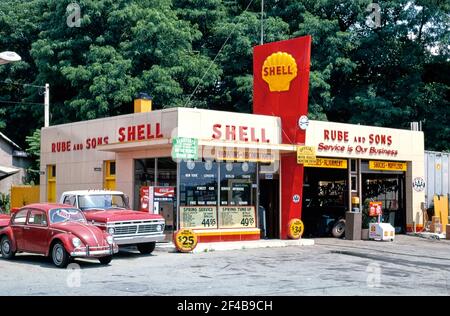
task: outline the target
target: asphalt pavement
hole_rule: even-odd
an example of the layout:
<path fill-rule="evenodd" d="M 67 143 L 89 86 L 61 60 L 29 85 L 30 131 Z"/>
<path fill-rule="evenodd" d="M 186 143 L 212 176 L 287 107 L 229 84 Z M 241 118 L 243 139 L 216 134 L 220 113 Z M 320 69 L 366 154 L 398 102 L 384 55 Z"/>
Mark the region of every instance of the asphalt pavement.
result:
<path fill-rule="evenodd" d="M 209 252 L 190 254 L 174 253 L 163 247 L 157 249 L 153 254 L 144 256 L 133 249 L 122 250 L 107 267 L 94 260 L 77 260 L 67 269 L 56 269 L 48 259 L 37 255 L 19 254 L 12 262 L 0 258 L 0 292 L 4 295 L 205 295 L 245 296 L 256 295 L 268 296 L 279 295 L 450 295 L 450 242 L 446 240 L 431 240 L 403 235 L 397 237 L 394 242 L 350 241 L 331 238 L 315 239 L 315 246 L 292 246 L 280 248 L 267 248 Z"/>

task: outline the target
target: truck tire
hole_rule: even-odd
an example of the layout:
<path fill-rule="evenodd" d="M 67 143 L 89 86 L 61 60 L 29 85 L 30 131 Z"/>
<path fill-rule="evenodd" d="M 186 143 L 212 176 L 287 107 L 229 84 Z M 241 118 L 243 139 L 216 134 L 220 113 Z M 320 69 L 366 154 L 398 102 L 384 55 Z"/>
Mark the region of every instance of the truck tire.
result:
<path fill-rule="evenodd" d="M 156 242 L 152 242 L 148 243 L 143 243 L 137 244 L 137 247 L 141 254 L 149 254 L 153 252 L 155 248 L 156 244 Z"/>
<path fill-rule="evenodd" d="M 106 256 L 104 257 L 98 258 L 101 264 L 104 265 L 108 265 L 112 260 L 113 256 Z"/>
<path fill-rule="evenodd" d="M 15 255 L 15 252 L 12 251 L 12 244 L 8 236 L 3 236 L 1 239 L 1 245 L 0 243 L 2 257 L 6 259 L 13 259 Z"/>
<path fill-rule="evenodd" d="M 345 231 L 345 219 L 339 219 L 333 226 L 331 232 L 334 238 L 340 238 L 344 237 Z"/>

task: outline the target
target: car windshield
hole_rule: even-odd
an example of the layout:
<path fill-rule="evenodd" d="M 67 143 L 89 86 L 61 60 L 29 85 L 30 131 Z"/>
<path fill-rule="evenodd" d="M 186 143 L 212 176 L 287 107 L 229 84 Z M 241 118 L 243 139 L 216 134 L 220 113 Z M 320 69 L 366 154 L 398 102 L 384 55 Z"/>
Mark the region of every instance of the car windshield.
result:
<path fill-rule="evenodd" d="M 110 210 L 111 209 L 126 209 L 127 207 L 126 200 L 123 195 L 117 194 L 118 195 L 110 194 L 97 194 L 95 195 L 82 195 L 78 197 L 78 205 L 81 210 L 98 209 Z"/>
<path fill-rule="evenodd" d="M 80 210 L 76 209 L 72 209 L 60 208 L 58 209 L 52 209 L 49 214 L 50 214 L 50 219 L 52 223 L 59 223 L 71 221 L 82 222 L 86 222 L 86 220 L 83 214 Z"/>

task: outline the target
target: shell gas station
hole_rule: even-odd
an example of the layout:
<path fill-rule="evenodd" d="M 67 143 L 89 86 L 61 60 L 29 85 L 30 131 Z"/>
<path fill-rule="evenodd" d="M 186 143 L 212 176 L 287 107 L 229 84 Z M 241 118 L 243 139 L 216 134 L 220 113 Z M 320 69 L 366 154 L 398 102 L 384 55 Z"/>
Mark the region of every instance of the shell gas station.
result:
<path fill-rule="evenodd" d="M 194 230 L 200 242 L 270 239 L 289 239 L 292 220 L 301 219 L 305 227 L 304 238 L 325 235 L 330 222 L 342 219 L 346 212 L 364 208 L 365 201 L 379 202 L 396 234 L 418 229 L 423 225 L 422 204 L 426 199 L 423 188 L 424 168 L 424 137 L 422 132 L 388 128 L 308 120 L 308 95 L 310 64 L 311 37 L 306 36 L 289 40 L 265 44 L 254 48 L 253 66 L 254 72 L 253 113 L 249 114 L 190 108 L 171 108 L 152 111 L 151 100 L 144 98 L 135 99 L 135 112 L 131 114 L 46 127 L 41 130 L 40 201 L 57 201 L 64 191 L 108 188 L 121 191 L 128 195 L 132 209 L 162 214 L 165 219 L 168 233 L 184 228 Z"/>

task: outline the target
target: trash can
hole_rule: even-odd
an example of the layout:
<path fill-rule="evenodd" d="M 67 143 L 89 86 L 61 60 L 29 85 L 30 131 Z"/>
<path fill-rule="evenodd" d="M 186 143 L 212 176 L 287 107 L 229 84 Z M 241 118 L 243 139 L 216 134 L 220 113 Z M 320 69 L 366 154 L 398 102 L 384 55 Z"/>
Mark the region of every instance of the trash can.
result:
<path fill-rule="evenodd" d="M 357 208 L 358 212 L 353 211 L 351 212 L 346 212 L 346 216 L 345 217 L 346 221 L 345 226 L 345 238 L 348 240 L 361 240 L 362 218 L 362 213 Z"/>

